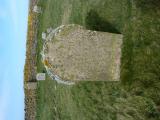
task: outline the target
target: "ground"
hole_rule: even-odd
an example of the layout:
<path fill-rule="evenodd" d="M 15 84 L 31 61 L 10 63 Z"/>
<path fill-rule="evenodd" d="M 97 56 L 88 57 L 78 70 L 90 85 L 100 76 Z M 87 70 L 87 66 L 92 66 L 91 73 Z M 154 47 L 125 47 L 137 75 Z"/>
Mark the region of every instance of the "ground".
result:
<path fill-rule="evenodd" d="M 42 72 L 45 70 L 41 60 L 40 52 L 42 47 L 41 33 L 51 26 L 55 28 L 63 24 L 73 23 L 82 25 L 88 29 L 107 32 L 118 33 L 122 33 L 124 37 L 123 42 L 121 69 L 121 82 L 117 83 L 113 82 L 84 82 L 71 86 L 59 84 L 47 77 L 47 80 L 43 82 L 38 82 L 37 97 L 37 120 L 88 120 L 159 120 L 160 118 L 159 108 L 160 104 L 160 54 L 159 55 L 160 47 L 160 33 L 159 35 L 160 27 L 160 13 L 159 0 L 112 0 L 40 0 L 38 5 L 42 6 L 43 14 L 39 16 L 38 38 L 37 57 L 37 68 L 38 72 Z"/>

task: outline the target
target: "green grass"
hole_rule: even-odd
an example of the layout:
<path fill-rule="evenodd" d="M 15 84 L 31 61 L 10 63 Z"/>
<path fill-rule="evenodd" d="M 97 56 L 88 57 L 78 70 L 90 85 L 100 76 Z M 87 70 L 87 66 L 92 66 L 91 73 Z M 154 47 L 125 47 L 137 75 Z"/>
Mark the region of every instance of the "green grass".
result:
<path fill-rule="evenodd" d="M 123 42 L 121 73 L 121 82 L 117 83 L 107 82 L 82 82 L 72 86 L 67 86 L 59 84 L 52 80 L 48 77 L 46 81 L 40 82 L 38 83 L 37 96 L 37 120 L 160 120 L 160 114 L 156 108 L 160 105 L 160 53 L 159 55 L 160 47 L 160 13 L 159 0 L 108 0 L 40 0 L 39 3 L 43 9 L 43 14 L 39 16 L 38 40 L 37 55 L 37 64 L 38 72 L 42 72 L 45 70 L 41 61 L 40 53 L 43 43 L 41 39 L 41 33 L 49 27 L 57 27 L 61 25 L 66 11 L 69 9 L 68 6 L 73 5 L 69 16 L 69 20 L 65 20 L 65 24 L 73 23 L 82 25 L 89 29 L 108 32 L 121 33 L 124 35 Z"/>

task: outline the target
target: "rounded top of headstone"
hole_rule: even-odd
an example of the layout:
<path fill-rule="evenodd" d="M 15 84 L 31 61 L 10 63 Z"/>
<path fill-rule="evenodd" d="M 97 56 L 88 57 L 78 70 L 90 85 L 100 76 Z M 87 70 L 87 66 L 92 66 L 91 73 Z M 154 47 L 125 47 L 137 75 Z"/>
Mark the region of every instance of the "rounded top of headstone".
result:
<path fill-rule="evenodd" d="M 53 38 L 47 41 L 46 42 L 44 46 L 44 55 L 45 57 L 44 64 L 48 66 L 52 72 L 57 75 L 63 80 L 74 81 L 118 81 L 120 77 L 120 61 L 121 53 L 122 35 L 120 34 L 116 34 L 105 32 L 99 32 L 95 31 L 87 30 L 83 27 L 78 25 L 68 25 L 60 27 L 51 33 L 50 33 L 52 37 Z"/>

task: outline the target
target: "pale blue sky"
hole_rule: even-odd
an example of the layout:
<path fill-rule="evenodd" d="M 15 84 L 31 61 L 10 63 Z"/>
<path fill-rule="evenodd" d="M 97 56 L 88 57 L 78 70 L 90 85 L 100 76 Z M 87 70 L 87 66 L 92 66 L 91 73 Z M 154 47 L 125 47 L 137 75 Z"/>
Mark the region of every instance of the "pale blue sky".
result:
<path fill-rule="evenodd" d="M 0 0 L 0 78 L 1 76 L 0 83 L 0 120 L 24 120 L 24 100 L 23 81 L 23 70 L 25 58 L 25 53 L 27 26 L 28 5 L 28 0 Z"/>

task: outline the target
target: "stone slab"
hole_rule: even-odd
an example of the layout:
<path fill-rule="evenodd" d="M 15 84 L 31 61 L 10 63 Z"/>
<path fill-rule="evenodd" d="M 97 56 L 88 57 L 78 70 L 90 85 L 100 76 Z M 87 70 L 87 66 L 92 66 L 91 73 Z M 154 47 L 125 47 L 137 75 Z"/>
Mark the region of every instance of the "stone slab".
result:
<path fill-rule="evenodd" d="M 64 27 L 60 31 L 60 32 L 56 34 L 52 40 L 47 42 L 46 45 L 47 51 L 44 55 L 48 57 L 48 61 L 52 67 L 52 71 L 56 74 L 62 79 L 64 80 L 77 81 L 119 81 L 120 79 L 120 69 L 121 49 L 123 36 L 120 34 L 116 34 L 105 32 L 100 32 L 87 30 L 81 26 L 77 25 L 69 25 Z"/>

